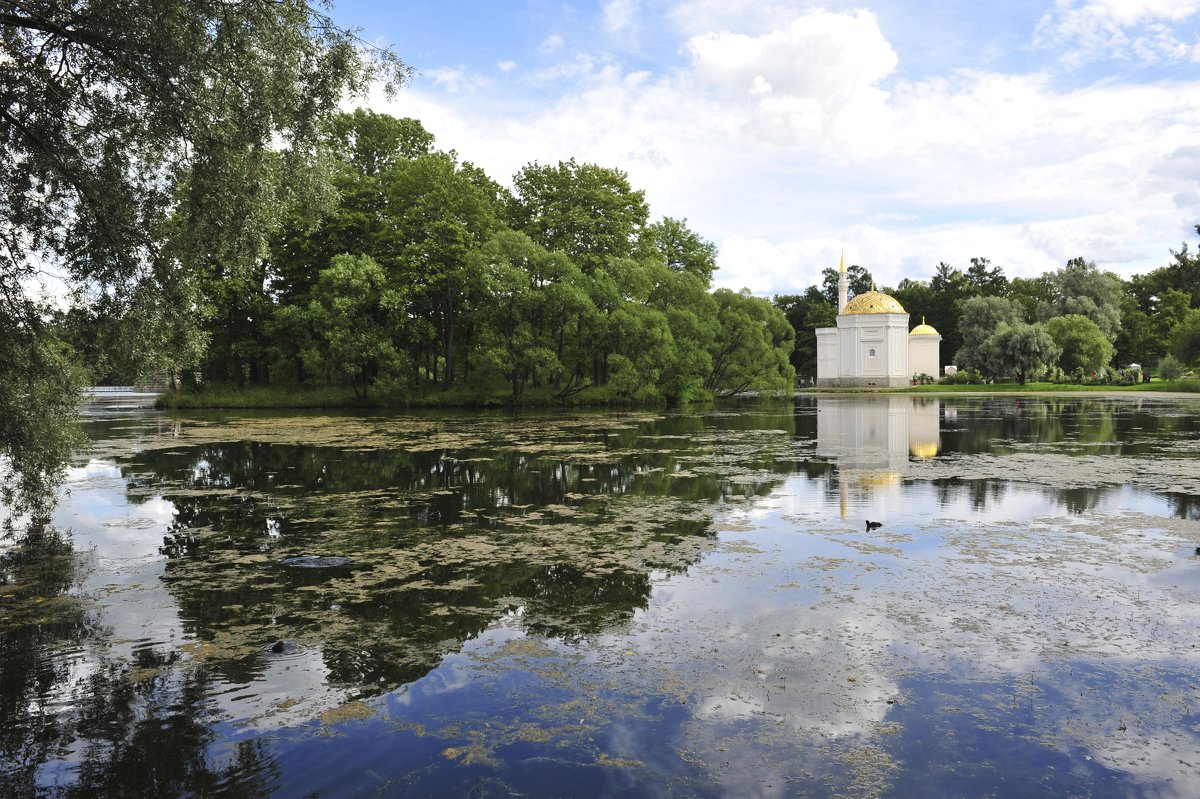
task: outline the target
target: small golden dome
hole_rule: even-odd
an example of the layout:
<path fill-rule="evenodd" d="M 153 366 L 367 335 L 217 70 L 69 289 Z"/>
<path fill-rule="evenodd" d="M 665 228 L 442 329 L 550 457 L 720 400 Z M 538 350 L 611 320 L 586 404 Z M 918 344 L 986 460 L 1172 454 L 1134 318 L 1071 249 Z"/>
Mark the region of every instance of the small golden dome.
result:
<path fill-rule="evenodd" d="M 848 302 L 842 313 L 847 314 L 866 314 L 907 313 L 898 301 L 889 295 L 872 290 L 858 295 Z"/>
<path fill-rule="evenodd" d="M 923 314 L 921 324 L 913 328 L 908 335 L 927 335 L 925 336 L 939 335 L 935 328 L 927 324 L 926 324 L 924 315 Z"/>

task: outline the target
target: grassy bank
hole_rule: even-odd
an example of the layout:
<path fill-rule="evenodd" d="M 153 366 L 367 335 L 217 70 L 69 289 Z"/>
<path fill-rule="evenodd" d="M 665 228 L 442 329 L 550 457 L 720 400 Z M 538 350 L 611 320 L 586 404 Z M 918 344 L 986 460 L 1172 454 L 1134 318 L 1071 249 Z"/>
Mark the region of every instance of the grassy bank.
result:
<path fill-rule="evenodd" d="M 1021 385 L 1017 383 L 983 384 L 937 384 L 903 388 L 896 391 L 907 393 L 959 393 L 963 392 L 986 393 L 1060 393 L 1073 392 L 1096 393 L 1129 392 L 1171 392 L 1200 393 L 1200 380 L 1178 379 L 1180 380 L 1154 380 L 1150 383 L 1126 385 L 1037 383 L 1031 382 Z"/>
<path fill-rule="evenodd" d="M 483 398 L 476 393 L 464 390 L 411 392 L 400 394 L 375 394 L 365 398 L 356 397 L 351 389 L 330 387 L 251 387 L 240 389 L 230 386 L 206 386 L 197 390 L 170 392 L 158 398 L 156 408 L 177 410 L 236 409 L 375 409 L 507 407 L 510 403 L 503 399 Z M 1133 385 L 1089 385 L 1048 383 L 938 384 L 890 389 L 841 388 L 837 389 L 803 389 L 804 393 L 918 393 L 922 394 L 975 393 L 1002 394 L 1063 393 L 1164 392 L 1200 393 L 1200 379 L 1181 379 Z M 584 392 L 565 402 L 546 392 L 530 391 L 520 404 L 524 407 L 630 407 L 631 403 L 601 391 Z"/>
<path fill-rule="evenodd" d="M 207 385 L 198 389 L 170 392 L 158 398 L 155 406 L 161 409 L 188 410 L 253 409 L 375 409 L 450 408 L 508 408 L 514 404 L 505 396 L 481 394 L 478 390 L 457 387 L 447 391 L 434 387 L 419 391 L 379 391 L 364 398 L 356 397 L 350 388 L 324 387 L 260 386 L 241 388 L 219 385 Z M 583 391 L 564 400 L 547 389 L 529 389 L 518 406 L 531 408 L 592 407 L 633 407 L 638 404 L 606 388 L 594 388 Z"/>
<path fill-rule="evenodd" d="M 1125 392 L 1200 393 L 1200 379 L 1180 379 L 1176 380 L 1155 380 L 1148 384 L 1126 385 L 1107 385 L 1099 384 L 1089 385 L 1029 382 L 1023 385 L 1013 382 L 993 384 L 937 384 L 891 388 L 802 388 L 801 393 L 908 393 L 931 394 L 966 393 L 1007 394 L 1060 393 L 1106 393 Z"/>

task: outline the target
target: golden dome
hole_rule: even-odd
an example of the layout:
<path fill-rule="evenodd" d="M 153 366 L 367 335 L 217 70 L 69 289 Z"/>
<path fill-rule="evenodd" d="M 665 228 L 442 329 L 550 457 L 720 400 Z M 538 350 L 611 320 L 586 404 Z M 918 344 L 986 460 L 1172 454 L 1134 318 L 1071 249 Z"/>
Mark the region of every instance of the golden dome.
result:
<path fill-rule="evenodd" d="M 859 294 L 847 303 L 842 314 L 866 314 L 907 313 L 898 301 L 889 295 L 872 290 Z"/>
<path fill-rule="evenodd" d="M 926 323 L 924 315 L 922 315 L 922 320 L 921 324 L 913 328 L 908 335 L 927 335 L 925 336 L 939 335 L 936 330 L 936 329 Z"/>

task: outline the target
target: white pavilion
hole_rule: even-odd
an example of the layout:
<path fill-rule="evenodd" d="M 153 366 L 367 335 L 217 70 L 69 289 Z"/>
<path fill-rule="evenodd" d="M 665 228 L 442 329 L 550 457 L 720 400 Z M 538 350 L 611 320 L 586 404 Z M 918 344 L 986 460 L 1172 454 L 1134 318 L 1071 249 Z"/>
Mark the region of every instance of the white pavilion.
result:
<path fill-rule="evenodd" d="M 909 315 L 894 297 L 874 290 L 860 294 L 847 302 L 848 280 L 843 257 L 839 265 L 837 327 L 817 328 L 817 387 L 896 387 L 909 385 L 913 375 L 925 374 L 936 377 L 940 374 L 940 334 L 931 326 L 923 323 L 908 331 Z"/>

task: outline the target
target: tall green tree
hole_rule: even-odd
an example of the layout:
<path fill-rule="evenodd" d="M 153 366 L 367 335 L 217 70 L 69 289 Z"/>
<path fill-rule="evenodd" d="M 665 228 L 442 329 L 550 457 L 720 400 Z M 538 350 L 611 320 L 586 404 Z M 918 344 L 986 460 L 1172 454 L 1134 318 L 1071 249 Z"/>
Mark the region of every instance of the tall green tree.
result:
<path fill-rule="evenodd" d="M 324 141 L 332 156 L 334 169 L 347 179 L 337 184 L 343 192 L 360 179 L 377 178 L 400 163 L 433 152 L 434 137 L 418 120 L 411 118 L 399 118 L 358 107 L 352 112 L 335 115 L 327 123 Z"/>
<path fill-rule="evenodd" d="M 1121 307 L 1122 321 L 1121 330 L 1114 344 L 1115 351 L 1121 354 L 1121 364 L 1127 365 L 1131 363 L 1146 365 L 1155 363 L 1164 351 L 1164 343 L 1154 335 L 1151 317 L 1142 310 L 1136 297 L 1131 290 L 1123 294 Z"/>
<path fill-rule="evenodd" d="M 835 326 L 837 314 L 836 304 L 828 301 L 816 285 L 809 287 L 804 294 L 775 296 L 772 301 L 784 314 L 794 331 L 794 346 L 790 356 L 790 362 L 801 381 L 815 380 L 817 368 L 817 345 L 815 329 Z"/>
<path fill-rule="evenodd" d="M 712 368 L 704 387 L 716 394 L 725 396 L 748 390 L 784 390 L 794 387 L 795 371 L 787 360 L 795 335 L 783 312 L 766 300 L 752 295 L 747 291 L 736 292 L 720 288 L 714 294 L 720 328 L 712 352 Z"/>
<path fill-rule="evenodd" d="M 366 398 L 371 387 L 378 379 L 401 371 L 402 359 L 394 344 L 394 329 L 403 312 L 404 298 L 394 289 L 389 288 L 386 271 L 369 256 L 340 255 L 334 258 L 330 266 L 321 272 L 307 311 L 313 327 L 317 332 L 317 347 L 307 355 L 312 367 L 323 372 L 345 374 L 358 397 Z"/>
<path fill-rule="evenodd" d="M 1000 266 L 992 266 L 988 258 L 974 257 L 970 259 L 971 264 L 965 275 L 977 294 L 985 296 L 1006 296 L 1009 283 Z"/>
<path fill-rule="evenodd" d="M 852 265 L 846 268 L 848 291 L 848 299 L 872 290 L 875 286 L 874 280 L 869 270 L 859 265 Z M 838 291 L 839 277 L 839 270 L 825 267 L 822 271 L 822 292 L 825 299 L 836 307 L 839 297 Z"/>
<path fill-rule="evenodd" d="M 1145 275 L 1136 276 L 1131 282 L 1134 286 L 1144 311 L 1150 312 L 1148 306 L 1153 295 L 1161 296 L 1168 289 L 1184 292 L 1189 297 L 1188 306 L 1193 308 L 1200 307 L 1200 252 L 1190 250 L 1186 241 L 1178 251 L 1171 250 L 1172 262 Z M 1200 235 L 1200 225 L 1196 225 L 1196 232 Z"/>
<path fill-rule="evenodd" d="M 1032 278 L 1014 278 L 1009 282 L 1007 296 L 1011 299 L 1020 303 L 1023 310 L 1023 316 L 1026 321 L 1032 321 L 1040 318 L 1041 310 L 1051 307 L 1052 292 L 1046 274 Z"/>
<path fill-rule="evenodd" d="M 576 262 L 585 273 L 590 275 L 610 258 L 629 257 L 649 216 L 643 191 L 632 189 L 624 171 L 588 164 L 580 164 L 571 159 L 553 166 L 532 163 L 521 169 L 514 178 L 515 195 L 509 206 L 509 221 L 512 227 L 525 233 L 548 250 L 563 252 Z"/>
<path fill-rule="evenodd" d="M 1002 323 L 999 328 L 988 337 L 979 350 L 982 356 L 981 371 L 995 377 L 1013 376 L 1022 385 L 1028 379 L 1035 379 L 1047 370 L 1060 356 L 1061 350 L 1047 331 L 1039 324 L 1018 323 Z"/>
<path fill-rule="evenodd" d="M 322 185 L 320 176 L 300 181 L 321 123 L 349 90 L 361 89 L 376 75 L 394 85 L 406 78 L 407 68 L 390 53 L 377 51 L 366 59 L 360 41 L 307 2 L 227 2 L 223 0 L 161 0 L 149 3 L 110 3 L 91 0 L 25 0 L 0 4 L 0 307 L 0 338 L 23 350 L 0 364 L 0 405 L 18 411 L 23 405 L 19 371 L 41 360 L 51 343 L 41 322 L 44 312 L 25 294 L 30 275 L 50 263 L 87 303 L 107 295 L 119 314 L 135 306 L 195 302 L 195 292 L 187 287 L 192 272 L 220 265 L 230 275 L 255 266 L 268 231 L 256 228 L 286 194 L 279 181 L 298 187 Z M 156 331 L 140 325 L 130 347 L 172 364 L 194 352 L 170 350 L 179 340 L 176 330 Z M 19 414 L 1 420 L 0 455 L 17 456 L 21 427 L 36 422 Z M 177 328 L 195 318 L 191 307 L 182 312 L 147 315 L 147 322 Z M 164 246 L 172 237 L 183 242 L 173 250 Z M 188 344 L 200 342 L 199 334 L 184 337 Z M 56 383 L 65 392 L 74 384 Z"/>
<path fill-rule="evenodd" d="M 719 332 L 717 317 L 717 302 L 700 276 L 691 271 L 657 270 L 655 282 L 648 299 L 649 305 L 665 314 L 675 345 L 674 360 L 665 366 L 660 381 L 661 392 L 669 402 L 680 403 L 702 398 L 705 379 L 711 373 L 713 344 Z"/>
<path fill-rule="evenodd" d="M 1080 258 L 1070 259 L 1064 268 L 1045 275 L 1050 294 L 1050 305 L 1039 313 L 1043 321 L 1053 316 L 1079 314 L 1092 319 L 1110 341 L 1115 341 L 1120 330 L 1121 318 L 1121 300 L 1125 285 L 1120 277 L 1110 272 L 1101 272 L 1094 263 Z"/>
<path fill-rule="evenodd" d="M 389 184 L 406 162 L 433 153 L 434 137 L 418 122 L 359 109 L 352 113 L 335 115 L 324 127 L 319 146 L 328 163 L 336 198 L 315 217 L 298 208 L 273 239 L 270 257 L 270 292 L 282 304 L 307 304 L 307 295 L 320 273 L 335 255 L 346 253 L 368 254 L 385 266 L 393 266 L 400 255 L 394 239 L 388 238 L 393 226 L 388 211 Z"/>
<path fill-rule="evenodd" d="M 416 341 L 415 359 L 428 363 L 435 378 L 440 370 L 441 383 L 445 389 L 461 376 L 458 356 L 461 350 L 460 333 L 484 300 L 480 274 L 473 266 L 472 254 L 498 231 L 500 207 L 496 204 L 496 188 L 479 181 L 480 174 L 469 165 L 460 165 L 451 154 L 434 153 L 401 162 L 386 173 L 386 213 L 388 224 L 385 248 L 398 253 L 392 279 L 409 284 L 414 303 L 409 312 L 424 319 L 436 338 L 436 356 Z"/>
<path fill-rule="evenodd" d="M 941 332 L 941 328 L 937 325 L 942 322 L 938 315 L 938 309 L 932 288 L 927 281 L 904 278 L 895 290 L 885 292 L 895 297 L 908 312 L 910 316 L 910 324 L 916 325 L 922 318 Z"/>
<path fill-rule="evenodd" d="M 660 256 L 668 268 L 680 272 L 687 272 L 698 278 L 705 287 L 709 286 L 717 265 L 717 247 L 711 242 L 706 240 L 687 227 L 686 220 L 677 220 L 665 217 L 659 221 L 646 226 L 639 235 L 638 244 L 639 258 Z"/>
<path fill-rule="evenodd" d="M 1108 365 L 1113 355 L 1113 343 L 1105 336 L 1096 323 L 1087 317 L 1075 313 L 1047 320 L 1043 326 L 1062 353 L 1057 364 L 1066 372 L 1073 372 L 1080 369 L 1087 373 L 1098 370 Z"/>
<path fill-rule="evenodd" d="M 1182 320 L 1171 330 L 1169 338 L 1169 350 L 1182 364 L 1189 366 L 1200 366 L 1200 309 L 1190 309 Z"/>
<path fill-rule="evenodd" d="M 577 317 L 590 302 L 583 285 L 583 274 L 563 253 L 550 253 L 521 233 L 505 229 L 471 256 L 480 262 L 478 271 L 485 276 L 488 300 L 480 309 L 483 319 L 479 327 L 477 345 L 481 369 L 489 369 L 507 384 L 512 402 L 520 403 L 528 386 L 547 385 L 561 377 L 563 370 L 560 332 L 568 321 Z"/>
<path fill-rule="evenodd" d="M 993 296 L 975 296 L 962 302 L 959 329 L 961 345 L 955 356 L 955 363 L 962 369 L 977 369 L 995 376 L 1001 376 L 994 370 L 995 358 L 989 354 L 988 340 L 1003 326 L 1014 328 L 1022 322 L 1020 306 L 1006 298 Z"/>
<path fill-rule="evenodd" d="M 943 353 L 957 353 L 963 345 L 960 329 L 962 303 L 968 298 L 976 295 L 976 289 L 963 272 L 944 262 L 939 262 L 930 280 L 930 286 L 933 296 L 933 307 L 926 321 L 936 328 L 943 337 L 942 346 Z"/>

